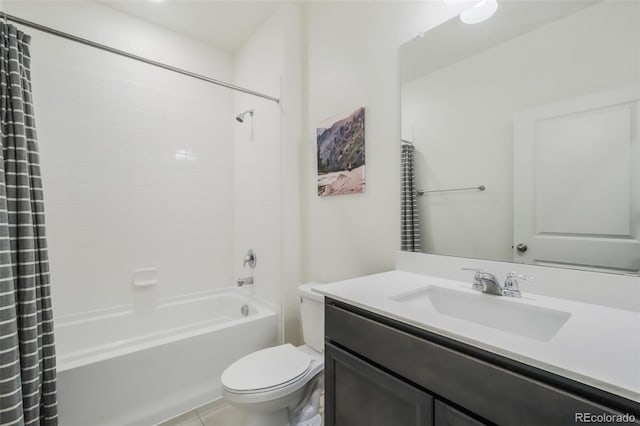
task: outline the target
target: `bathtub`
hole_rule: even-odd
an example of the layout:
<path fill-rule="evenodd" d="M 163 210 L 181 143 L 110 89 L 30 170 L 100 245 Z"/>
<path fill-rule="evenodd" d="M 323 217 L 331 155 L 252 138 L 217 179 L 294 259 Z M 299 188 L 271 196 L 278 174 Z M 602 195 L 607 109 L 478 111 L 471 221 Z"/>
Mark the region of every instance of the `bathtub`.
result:
<path fill-rule="evenodd" d="M 58 390 L 60 424 L 65 426 L 138 425 L 152 425 L 219 398 L 221 394 L 220 375 L 226 367 L 241 356 L 277 343 L 277 318 L 274 311 L 261 303 L 253 301 L 249 304 L 249 315 L 245 317 L 240 314 L 241 306 L 247 302 L 246 292 L 235 288 L 227 288 L 161 300 L 154 309 L 136 310 L 133 305 L 56 318 L 55 328 L 57 352 Z"/>

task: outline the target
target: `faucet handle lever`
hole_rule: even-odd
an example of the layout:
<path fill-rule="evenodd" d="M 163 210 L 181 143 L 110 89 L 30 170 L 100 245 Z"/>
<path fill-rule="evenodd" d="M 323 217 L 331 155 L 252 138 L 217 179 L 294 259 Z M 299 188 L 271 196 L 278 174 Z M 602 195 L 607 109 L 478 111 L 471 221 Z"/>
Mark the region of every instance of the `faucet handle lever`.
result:
<path fill-rule="evenodd" d="M 513 272 L 511 272 L 507 274 L 507 281 L 521 279 L 528 281 L 532 281 L 535 280 L 535 276 L 527 276 Z"/>
<path fill-rule="evenodd" d="M 481 280 L 482 276 L 485 272 L 482 268 L 461 268 L 462 270 L 475 272 L 474 281 L 473 286 L 472 284 L 472 289 L 479 291 L 484 291 L 484 285 L 483 285 Z"/>
<path fill-rule="evenodd" d="M 522 279 L 527 281 L 531 281 L 536 278 L 532 276 L 527 276 L 513 272 L 507 273 L 507 275 L 503 289 L 503 294 L 506 296 L 517 297 L 521 297 L 521 294 L 518 283 L 518 279 Z"/>
<path fill-rule="evenodd" d="M 477 280 L 479 280 L 484 271 L 482 268 L 461 268 L 461 270 L 470 271 L 476 272 L 475 273 L 475 277 L 473 277 Z"/>

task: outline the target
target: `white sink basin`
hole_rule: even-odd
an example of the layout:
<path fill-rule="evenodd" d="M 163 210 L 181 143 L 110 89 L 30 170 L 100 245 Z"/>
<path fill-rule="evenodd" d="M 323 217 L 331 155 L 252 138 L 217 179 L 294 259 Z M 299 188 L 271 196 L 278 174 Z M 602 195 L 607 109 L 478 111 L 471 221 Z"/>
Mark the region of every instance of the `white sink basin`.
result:
<path fill-rule="evenodd" d="M 558 332 L 572 315 L 568 312 L 520 303 L 515 300 L 502 296 L 496 296 L 479 293 L 472 293 L 435 286 L 430 286 L 412 293 L 393 297 L 392 300 L 427 309 L 431 307 L 441 314 L 462 320 L 478 324 L 539 341 L 548 341 Z"/>

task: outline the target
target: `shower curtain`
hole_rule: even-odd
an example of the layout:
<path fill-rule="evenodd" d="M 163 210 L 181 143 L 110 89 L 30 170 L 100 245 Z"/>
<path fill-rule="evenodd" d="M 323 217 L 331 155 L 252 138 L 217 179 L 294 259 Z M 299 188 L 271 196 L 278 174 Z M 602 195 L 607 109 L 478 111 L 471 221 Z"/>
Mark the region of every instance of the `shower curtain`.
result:
<path fill-rule="evenodd" d="M 48 257 L 45 235 L 43 195 L 31 89 L 29 36 L 8 23 L 0 23 L 0 142 L 2 146 L 0 166 L 0 425 L 57 425 L 56 371 Z"/>
<path fill-rule="evenodd" d="M 419 252 L 421 248 L 419 217 L 417 203 L 417 191 L 415 182 L 414 161 L 414 156 L 415 150 L 412 144 L 403 142 L 401 146 L 402 151 L 401 160 L 401 251 Z"/>

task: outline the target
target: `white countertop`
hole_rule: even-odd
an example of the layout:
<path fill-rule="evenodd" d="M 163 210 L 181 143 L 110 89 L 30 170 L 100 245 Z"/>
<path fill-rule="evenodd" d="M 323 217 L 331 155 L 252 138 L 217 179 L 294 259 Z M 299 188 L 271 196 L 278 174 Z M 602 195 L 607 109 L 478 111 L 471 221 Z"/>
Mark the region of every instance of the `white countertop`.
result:
<path fill-rule="evenodd" d="M 416 327 L 442 335 L 503 356 L 618 395 L 640 403 L 640 312 L 625 310 L 539 295 L 523 293 L 522 298 L 510 298 L 490 295 L 471 290 L 471 281 L 463 282 L 400 271 L 391 271 L 318 286 L 312 290 L 326 296 Z M 428 302 L 418 306 L 401 302 L 393 298 L 425 289 L 431 286 L 464 292 L 465 297 L 499 298 L 501 303 L 520 304 L 566 312 L 571 314 L 565 324 L 547 341 L 526 337 L 441 313 Z"/>

